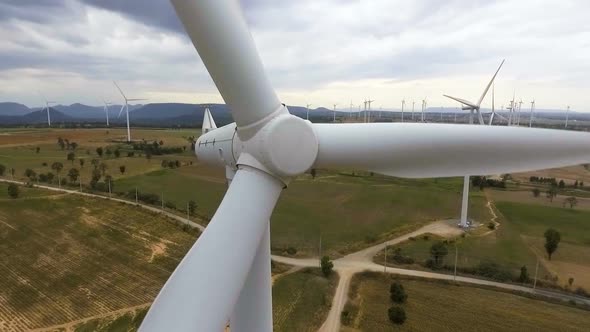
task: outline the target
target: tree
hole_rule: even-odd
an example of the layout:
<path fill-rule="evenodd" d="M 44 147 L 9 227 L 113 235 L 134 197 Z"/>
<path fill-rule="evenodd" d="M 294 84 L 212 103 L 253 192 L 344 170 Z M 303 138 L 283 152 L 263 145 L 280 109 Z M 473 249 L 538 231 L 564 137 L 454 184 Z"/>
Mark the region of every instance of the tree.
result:
<path fill-rule="evenodd" d="M 560 233 L 556 230 L 552 228 L 548 228 L 544 234 L 546 241 L 544 246 L 548 255 L 549 260 L 551 260 L 552 254 L 557 250 L 559 242 L 560 242 Z"/>
<path fill-rule="evenodd" d="M 19 188 L 16 184 L 12 183 L 11 182 L 8 186 L 8 196 L 14 199 L 18 198 L 18 197 L 20 193 Z"/>
<path fill-rule="evenodd" d="M 112 154 L 113 153 L 111 149 L 110 148 L 106 148 L 106 153 L 107 157 L 110 157 Z"/>
<path fill-rule="evenodd" d="M 58 183 L 60 183 L 61 185 L 60 173 L 63 168 L 63 164 L 60 162 L 54 162 L 51 166 L 52 169 L 57 173 L 58 179 Z"/>
<path fill-rule="evenodd" d="M 71 168 L 68 172 L 68 177 L 69 177 L 71 182 L 76 182 L 80 174 L 78 170 L 74 168 Z"/>
<path fill-rule="evenodd" d="M 83 168 L 85 163 L 85 159 L 81 158 L 79 160 L 80 167 Z"/>
<path fill-rule="evenodd" d="M 96 147 L 96 152 L 98 156 L 102 158 L 103 154 L 104 151 L 102 147 L 98 147 L 97 149 Z"/>
<path fill-rule="evenodd" d="M 553 200 L 557 195 L 557 191 L 556 187 L 552 185 L 548 191 L 546 193 L 547 198 L 551 199 L 550 200 L 551 203 Z"/>
<path fill-rule="evenodd" d="M 328 277 L 332 272 L 333 267 L 333 263 L 328 256 L 323 256 L 321 260 L 321 270 L 325 277 Z"/>
<path fill-rule="evenodd" d="M 574 184 L 574 187 L 577 188 L 578 188 L 579 184 L 578 180 L 576 180 Z"/>
<path fill-rule="evenodd" d="M 91 162 L 92 166 L 93 164 L 94 169 L 97 169 L 99 164 L 100 164 L 100 161 L 97 159 L 92 159 Z"/>
<path fill-rule="evenodd" d="M 24 175 L 31 180 L 33 180 L 36 176 L 36 172 L 34 170 L 30 169 L 26 169 Z"/>
<path fill-rule="evenodd" d="M 36 153 L 38 154 L 40 151 L 40 147 L 36 147 Z"/>
<path fill-rule="evenodd" d="M 560 189 L 561 189 L 565 188 L 565 184 L 564 180 L 560 180 L 558 185 Z"/>
<path fill-rule="evenodd" d="M 60 137 L 58 137 L 58 139 L 57 143 L 63 151 L 64 147 L 65 149 L 65 144 L 64 140 Z"/>
<path fill-rule="evenodd" d="M 407 299 L 407 295 L 403 286 L 400 282 L 396 281 L 391 284 L 390 289 L 390 297 L 393 302 L 400 304 L 405 303 Z"/>
<path fill-rule="evenodd" d="M 582 188 L 584 187 L 584 183 L 582 180 L 579 184 L 579 187 Z"/>
<path fill-rule="evenodd" d="M 532 192 L 534 196 L 535 197 L 539 197 L 540 195 L 540 190 L 538 188 L 534 188 L 532 191 Z"/>
<path fill-rule="evenodd" d="M 69 152 L 67 155 L 67 159 L 69 162 L 70 160 L 73 166 L 74 159 L 75 161 L 75 156 L 74 152 Z"/>
<path fill-rule="evenodd" d="M 72 150 L 76 150 L 78 146 L 78 143 L 74 142 L 72 142 L 71 141 L 70 146 Z"/>
<path fill-rule="evenodd" d="M 567 197 L 564 202 L 565 203 L 569 204 L 570 208 L 573 208 L 578 202 L 576 197 L 572 196 L 568 197 Z"/>
<path fill-rule="evenodd" d="M 520 270 L 520 275 L 518 279 L 518 281 L 524 283 L 529 281 L 529 276 L 528 271 L 526 266 L 522 266 Z"/>
<path fill-rule="evenodd" d="M 430 251 L 432 258 L 434 261 L 435 266 L 441 266 L 444 260 L 444 257 L 448 254 L 448 250 L 444 243 L 440 241 L 438 241 L 431 246 Z"/>
<path fill-rule="evenodd" d="M 10 172 L 12 178 L 14 178 L 15 170 L 14 168 L 10 168 L 9 172 Z"/>
<path fill-rule="evenodd" d="M 108 165 L 106 163 L 102 162 L 101 162 L 99 166 L 98 167 L 98 168 L 101 172 L 103 176 L 105 175 L 107 168 L 108 170 Z"/>
<path fill-rule="evenodd" d="M 6 170 L 6 166 L 5 166 L 1 164 L 0 165 L 0 176 L 3 176 Z"/>
<path fill-rule="evenodd" d="M 400 306 L 393 306 L 388 309 L 388 316 L 391 322 L 397 325 L 401 325 L 405 322 L 407 317 L 406 316 L 405 310 Z"/>
<path fill-rule="evenodd" d="M 126 170 L 126 166 L 125 165 L 121 165 L 120 167 L 119 165 L 119 169 L 122 175 L 123 174 L 124 174 Z"/>
<path fill-rule="evenodd" d="M 188 202 L 188 206 L 190 215 L 194 215 L 196 211 L 197 207 L 197 203 L 193 200 L 191 200 Z"/>
<path fill-rule="evenodd" d="M 316 170 L 317 169 L 313 168 L 310 170 L 310 174 L 312 177 L 312 179 L 315 179 L 316 175 Z"/>
<path fill-rule="evenodd" d="M 569 287 L 572 287 L 574 280 L 573 276 L 572 278 L 571 276 L 568 280 Z"/>
<path fill-rule="evenodd" d="M 55 177 L 53 173 L 49 172 L 46 175 L 47 181 L 51 183 L 53 181 L 54 177 Z"/>
<path fill-rule="evenodd" d="M 159 142 L 160 147 L 161 146 L 165 143 L 161 140 Z"/>
<path fill-rule="evenodd" d="M 121 157 L 120 156 L 120 150 L 118 149 L 117 148 L 114 152 L 114 156 L 117 158 Z"/>

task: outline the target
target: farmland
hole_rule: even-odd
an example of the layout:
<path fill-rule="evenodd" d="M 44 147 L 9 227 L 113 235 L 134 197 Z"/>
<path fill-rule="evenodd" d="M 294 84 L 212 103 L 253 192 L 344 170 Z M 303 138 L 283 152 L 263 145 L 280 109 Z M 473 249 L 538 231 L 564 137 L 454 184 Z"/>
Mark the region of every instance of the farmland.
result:
<path fill-rule="evenodd" d="M 26 191 L 20 199 L 0 199 L 0 250 L 4 258 L 0 266 L 2 276 L 0 291 L 0 330 L 18 331 L 62 324 L 91 316 L 98 316 L 122 309 L 151 303 L 166 279 L 198 236 L 194 231 L 186 232 L 162 216 L 129 205 L 102 200 L 98 205 L 94 199 L 70 195 L 52 195 L 25 198 Z"/>
<path fill-rule="evenodd" d="M 458 284 L 435 281 L 404 279 L 400 280 L 408 295 L 407 303 L 403 305 L 408 318 L 401 329 L 409 331 L 456 331 L 463 330 L 494 331 L 584 331 L 590 324 L 590 315 L 588 311 L 570 306 L 541 301 L 506 292 Z M 350 317 L 344 331 L 396 331 L 400 329 L 389 321 L 387 311 L 392 302 L 389 297 L 389 287 L 393 280 L 391 276 L 374 273 L 362 273 L 353 277 L 349 297 L 350 301 L 345 308 Z"/>

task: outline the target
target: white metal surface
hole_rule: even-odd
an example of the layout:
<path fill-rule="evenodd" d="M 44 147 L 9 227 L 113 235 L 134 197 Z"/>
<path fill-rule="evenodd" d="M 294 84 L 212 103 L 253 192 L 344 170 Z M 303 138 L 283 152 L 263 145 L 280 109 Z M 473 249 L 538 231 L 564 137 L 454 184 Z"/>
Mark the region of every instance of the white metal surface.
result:
<path fill-rule="evenodd" d="M 469 125 L 440 124 L 375 123 L 371 124 L 313 124 L 319 143 L 319 153 L 314 167 L 321 168 L 331 167 L 364 169 L 383 174 L 410 178 L 497 174 L 549 168 L 586 163 L 590 158 L 590 136 L 586 133 L 546 129 Z"/>
<path fill-rule="evenodd" d="M 223 98 L 230 109 L 238 127 L 242 127 L 254 124 L 278 110 L 282 110 L 280 101 L 273 90 L 265 73 L 257 51 L 237 1 L 210 1 L 172 0 L 175 10 Z"/>
<path fill-rule="evenodd" d="M 284 184 L 264 172 L 247 167 L 238 171 L 212 220 L 198 240 L 178 266 L 153 303 L 141 326 L 141 331 L 222 331 L 231 314 L 248 276 L 260 242 L 268 228 L 268 221 Z"/>
<path fill-rule="evenodd" d="M 261 240 L 253 263 L 247 279 L 243 287 L 230 319 L 230 328 L 232 332 L 272 331 L 273 326 L 272 315 L 272 289 L 271 270 L 270 239 L 270 226 L 267 221 L 267 227 Z"/>
<path fill-rule="evenodd" d="M 210 108 L 206 108 L 204 113 L 204 117 L 202 125 L 202 133 L 208 133 L 208 132 L 217 128 L 216 124 L 213 118 L 209 109 Z"/>

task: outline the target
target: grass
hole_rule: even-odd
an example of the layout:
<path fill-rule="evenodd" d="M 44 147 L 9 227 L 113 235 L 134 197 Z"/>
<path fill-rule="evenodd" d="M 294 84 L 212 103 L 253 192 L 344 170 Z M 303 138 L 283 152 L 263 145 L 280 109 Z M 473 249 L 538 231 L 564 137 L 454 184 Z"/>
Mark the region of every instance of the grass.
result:
<path fill-rule="evenodd" d="M 0 298 L 5 299 L 0 309 L 0 331 L 15 326 L 28 329 L 52 326 L 95 315 L 101 315 L 128 307 L 150 303 L 157 294 L 165 281 L 195 240 L 197 234 L 185 232 L 161 215 L 121 203 L 94 199 L 71 195 L 56 195 L 45 198 L 31 199 L 0 200 L 0 252 L 4 253 L 0 266 Z"/>
<path fill-rule="evenodd" d="M 338 277 L 335 272 L 328 278 L 323 277 L 320 270 L 316 268 L 308 268 L 279 278 L 273 285 L 273 331 L 317 331 L 326 318 L 329 312 L 334 292 L 338 282 Z"/>
<path fill-rule="evenodd" d="M 437 281 L 400 279 L 408 295 L 407 303 L 403 305 L 407 315 L 407 319 L 401 330 L 412 331 L 458 331 L 462 330 L 495 331 L 581 331 L 590 326 L 590 315 L 588 311 L 570 306 L 542 301 L 502 291 Z M 391 304 L 389 297 L 389 288 L 393 278 L 387 274 L 363 273 L 354 276 L 351 282 L 350 301 L 345 308 L 349 313 L 349 328 L 362 331 L 396 331 L 401 329 L 389 322 L 387 311 Z"/>

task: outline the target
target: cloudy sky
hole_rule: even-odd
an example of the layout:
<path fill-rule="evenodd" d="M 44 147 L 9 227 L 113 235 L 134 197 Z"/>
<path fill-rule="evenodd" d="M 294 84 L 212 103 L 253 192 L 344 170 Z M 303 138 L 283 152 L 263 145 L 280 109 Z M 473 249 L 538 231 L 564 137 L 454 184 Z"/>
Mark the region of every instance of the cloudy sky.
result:
<path fill-rule="evenodd" d="M 322 106 L 360 104 L 364 98 L 375 99 L 374 107 L 398 108 L 403 97 L 410 103 L 427 97 L 429 106 L 457 106 L 442 96 L 443 92 L 476 101 L 502 59 L 507 60 L 497 79 L 496 102 L 499 106 L 508 103 L 515 89 L 517 97 L 527 103 L 536 98 L 538 108 L 563 108 L 569 103 L 574 110 L 590 112 L 590 2 L 583 0 L 488 1 L 484 0 L 461 1 L 353 0 L 242 0 L 241 4 L 269 76 L 283 102 L 290 104 Z M 103 98 L 120 102 L 111 80 L 117 80 L 130 97 L 149 98 L 150 102 L 220 102 L 221 98 L 175 15 L 169 2 L 163 0 L 0 0 L 0 101 L 14 101 L 37 107 L 43 103 L 38 91 L 63 104 L 78 102 L 95 105 Z"/>

